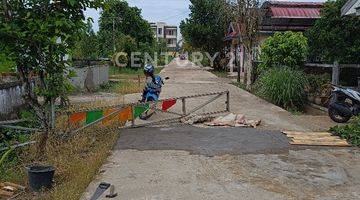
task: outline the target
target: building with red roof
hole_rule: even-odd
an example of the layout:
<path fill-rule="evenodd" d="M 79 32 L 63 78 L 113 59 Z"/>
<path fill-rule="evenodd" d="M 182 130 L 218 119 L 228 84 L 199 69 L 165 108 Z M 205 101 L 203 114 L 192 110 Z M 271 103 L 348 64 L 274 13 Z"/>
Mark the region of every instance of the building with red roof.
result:
<path fill-rule="evenodd" d="M 320 17 L 320 11 L 324 4 L 320 2 L 299 2 L 277 1 L 265 1 L 259 9 L 260 12 L 262 12 L 262 19 L 261 23 L 259 27 L 259 34 L 260 32 L 258 43 L 254 48 L 259 49 L 259 51 L 254 51 L 253 60 L 257 60 L 259 54 L 260 48 L 259 48 L 265 39 L 277 32 L 293 31 L 298 32 L 303 32 L 314 25 L 315 21 Z M 245 68 L 244 64 L 245 54 L 245 48 L 238 42 L 241 37 L 241 24 L 231 23 L 228 29 L 227 34 L 224 40 L 228 42 L 231 47 L 231 51 L 236 52 L 237 60 L 240 65 L 241 73 L 243 76 Z"/>

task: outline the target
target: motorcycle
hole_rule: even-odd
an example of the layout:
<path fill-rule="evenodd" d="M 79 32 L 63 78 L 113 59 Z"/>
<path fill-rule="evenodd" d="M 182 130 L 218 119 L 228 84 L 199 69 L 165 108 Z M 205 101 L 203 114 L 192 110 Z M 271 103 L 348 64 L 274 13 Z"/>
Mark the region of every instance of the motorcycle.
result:
<path fill-rule="evenodd" d="M 160 96 L 162 86 L 164 85 L 164 79 L 161 79 L 163 78 L 159 76 L 155 76 L 155 84 L 159 87 L 157 88 L 150 88 L 144 92 L 142 98 L 143 100 L 139 101 L 142 103 L 149 103 L 149 107 L 140 117 L 140 119 L 145 120 L 149 119 L 154 113 L 155 115 L 156 107 L 156 101 L 158 101 Z M 165 80 L 168 80 L 169 78 L 170 77 L 166 77 Z"/>
<path fill-rule="evenodd" d="M 356 116 L 360 114 L 360 93 L 356 91 L 351 89 L 333 85 L 333 90 L 331 96 L 331 100 L 328 108 L 328 112 L 329 116 L 334 122 L 341 123 L 345 123 L 350 120 L 351 116 Z"/>

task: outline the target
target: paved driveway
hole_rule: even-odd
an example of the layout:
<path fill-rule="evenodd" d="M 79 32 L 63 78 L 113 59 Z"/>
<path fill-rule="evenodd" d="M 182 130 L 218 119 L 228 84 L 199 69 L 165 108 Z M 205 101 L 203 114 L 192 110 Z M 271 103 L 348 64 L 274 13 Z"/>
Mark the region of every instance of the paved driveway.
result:
<path fill-rule="evenodd" d="M 100 181 L 105 181 L 114 184 L 119 195 L 116 199 L 249 199 L 360 199 L 360 153 L 358 149 L 348 148 L 323 148 L 291 147 L 287 142 L 287 138 L 281 134 L 279 130 L 326 130 L 333 124 L 324 116 L 294 116 L 282 109 L 266 102 L 230 84 L 226 80 L 218 78 L 210 73 L 189 65 L 182 67 L 173 62 L 161 73 L 171 78 L 164 89 L 162 97 L 171 97 L 226 90 L 231 90 L 231 112 L 246 114 L 247 118 L 258 118 L 263 120 L 263 125 L 260 129 L 228 128 L 203 128 L 180 125 L 123 130 L 117 143 L 106 163 L 102 167 L 101 172 L 89 186 L 82 199 L 88 199 L 95 190 Z M 220 101 L 205 109 L 216 109 L 223 106 Z M 127 96 L 127 101 L 138 99 L 138 94 Z M 199 101 L 189 102 L 189 106 L 195 106 Z"/>

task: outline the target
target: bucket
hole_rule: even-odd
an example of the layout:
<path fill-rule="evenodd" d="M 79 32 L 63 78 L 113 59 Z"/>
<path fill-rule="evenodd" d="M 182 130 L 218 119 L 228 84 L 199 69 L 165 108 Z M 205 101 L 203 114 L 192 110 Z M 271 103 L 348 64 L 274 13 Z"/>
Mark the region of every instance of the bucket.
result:
<path fill-rule="evenodd" d="M 38 191 L 42 189 L 42 188 L 46 188 L 48 189 L 52 187 L 53 179 L 55 171 L 54 167 L 50 166 L 32 165 L 33 166 L 29 166 L 26 168 L 28 173 L 29 183 L 30 188 L 34 191 Z"/>

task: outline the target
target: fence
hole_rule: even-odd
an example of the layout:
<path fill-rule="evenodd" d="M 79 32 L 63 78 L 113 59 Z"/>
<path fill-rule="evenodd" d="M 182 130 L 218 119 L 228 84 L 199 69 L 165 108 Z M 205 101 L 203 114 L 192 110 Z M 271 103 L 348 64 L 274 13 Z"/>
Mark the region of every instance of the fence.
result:
<path fill-rule="evenodd" d="M 93 90 L 104 84 L 107 84 L 109 81 L 109 65 L 90 65 L 92 66 L 78 67 L 69 68 L 72 70 L 76 73 L 76 76 L 71 78 L 70 81 L 76 88 L 83 90 L 81 89 Z"/>
<path fill-rule="evenodd" d="M 22 97 L 24 89 L 22 84 L 18 81 L 14 82 L 5 83 L 0 85 L 0 119 L 6 119 L 13 118 L 9 115 L 11 115 L 17 111 L 20 107 L 24 105 L 24 101 Z"/>
<path fill-rule="evenodd" d="M 119 128 L 132 127 L 132 128 L 165 123 L 176 122 L 183 118 L 192 114 L 205 115 L 212 115 L 230 111 L 230 96 L 229 91 L 222 91 L 224 92 L 219 92 L 203 94 L 188 96 L 166 99 L 155 102 L 143 103 L 135 103 L 124 105 L 120 105 L 100 107 L 92 109 L 88 109 L 73 111 L 61 111 L 57 113 L 57 123 L 62 124 L 57 127 L 66 127 L 66 132 L 76 133 L 91 126 L 98 125 L 104 127 L 116 125 Z M 157 120 L 150 121 L 137 119 L 148 111 L 158 112 L 154 115 L 160 113 L 173 116 L 168 118 L 164 116 Z M 219 101 L 216 103 L 216 107 L 211 107 L 209 112 L 197 112 L 210 104 L 221 98 L 222 97 L 226 97 L 222 105 Z M 188 104 L 191 99 L 192 109 Z M 63 126 L 63 124 L 65 120 L 67 125 Z"/>
<path fill-rule="evenodd" d="M 360 68 L 360 64 L 340 64 L 336 62 L 332 63 L 334 64 L 329 64 L 311 63 L 306 63 L 305 66 L 308 67 L 316 67 L 327 68 L 331 68 L 332 70 L 332 84 L 337 85 L 339 85 L 340 81 L 340 73 L 342 68 Z M 360 77 L 357 77 L 358 81 L 358 85 L 357 88 L 360 89 Z"/>

